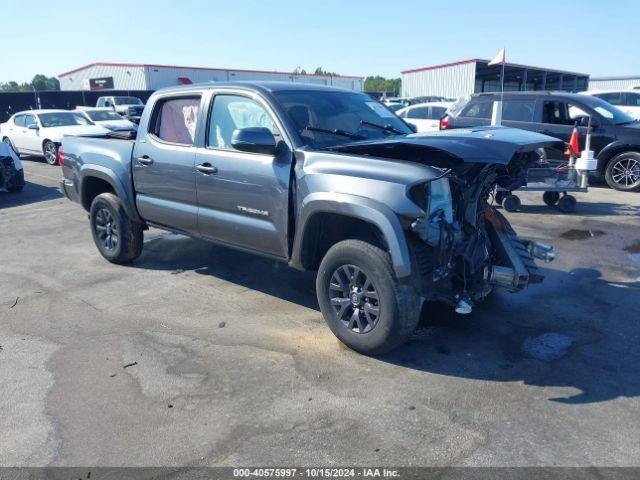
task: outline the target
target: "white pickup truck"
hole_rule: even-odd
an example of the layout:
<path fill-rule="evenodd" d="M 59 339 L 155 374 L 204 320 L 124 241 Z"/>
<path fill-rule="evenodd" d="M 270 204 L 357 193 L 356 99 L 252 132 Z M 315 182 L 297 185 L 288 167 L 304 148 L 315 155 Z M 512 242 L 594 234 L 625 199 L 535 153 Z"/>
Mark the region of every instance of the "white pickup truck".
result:
<path fill-rule="evenodd" d="M 144 108 L 144 103 L 138 97 L 128 96 L 104 96 L 98 98 L 96 105 L 99 108 L 111 108 L 121 115 L 135 123 L 138 124 Z"/>

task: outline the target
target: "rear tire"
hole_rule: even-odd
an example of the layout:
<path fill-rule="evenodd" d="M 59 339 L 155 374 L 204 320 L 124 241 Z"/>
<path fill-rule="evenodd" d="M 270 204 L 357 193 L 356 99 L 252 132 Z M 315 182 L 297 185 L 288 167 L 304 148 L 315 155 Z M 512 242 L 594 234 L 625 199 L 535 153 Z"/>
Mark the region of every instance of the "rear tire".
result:
<path fill-rule="evenodd" d="M 615 190 L 624 191 L 640 191 L 640 152 L 629 151 L 618 154 L 609 161 L 605 170 L 605 179 L 608 185 Z"/>
<path fill-rule="evenodd" d="M 141 254 L 143 246 L 143 226 L 139 223 L 132 221 L 127 215 L 120 199 L 112 193 L 104 193 L 99 195 L 93 200 L 90 210 L 90 222 L 93 239 L 101 255 L 110 262 L 117 264 L 129 263 Z"/>
<path fill-rule="evenodd" d="M 418 324 L 420 311 L 420 301 L 417 292 L 409 285 L 402 284 L 395 276 L 388 253 L 379 248 L 361 240 L 345 240 L 331 247 L 321 262 L 316 279 L 316 289 L 319 304 L 325 320 L 331 330 L 341 342 L 356 351 L 366 355 L 378 355 L 388 352 L 406 341 Z"/>
<path fill-rule="evenodd" d="M 53 142 L 47 139 L 43 144 L 43 152 L 45 160 L 48 164 L 54 166 L 58 164 L 58 146 Z"/>

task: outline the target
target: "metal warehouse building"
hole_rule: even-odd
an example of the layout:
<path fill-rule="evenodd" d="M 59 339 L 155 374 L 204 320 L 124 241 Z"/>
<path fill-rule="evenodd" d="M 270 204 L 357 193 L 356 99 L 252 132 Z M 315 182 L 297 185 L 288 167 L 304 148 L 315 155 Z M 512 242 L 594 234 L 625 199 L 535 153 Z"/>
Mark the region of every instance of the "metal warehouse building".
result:
<path fill-rule="evenodd" d="M 640 75 L 635 76 L 629 76 L 607 77 L 591 78 L 589 81 L 589 90 L 610 90 L 640 88 Z"/>
<path fill-rule="evenodd" d="M 63 73 L 59 75 L 61 90 L 155 90 L 165 87 L 179 85 L 212 81 L 263 80 L 310 83 L 324 85 L 330 85 L 357 91 L 363 91 L 363 77 L 336 75 L 322 75 L 300 74 L 271 71 L 227 69 L 215 68 L 191 67 L 143 64 L 105 63 L 100 62 L 91 64 Z"/>
<path fill-rule="evenodd" d="M 449 98 L 457 98 L 474 93 L 500 91 L 502 65 L 488 65 L 489 60 L 477 59 L 471 59 L 458 62 L 407 70 L 402 72 L 402 97 L 433 96 L 441 96 Z M 573 72 L 522 65 L 505 63 L 504 91 L 549 90 L 560 90 L 574 92 L 587 90 L 590 75 Z"/>

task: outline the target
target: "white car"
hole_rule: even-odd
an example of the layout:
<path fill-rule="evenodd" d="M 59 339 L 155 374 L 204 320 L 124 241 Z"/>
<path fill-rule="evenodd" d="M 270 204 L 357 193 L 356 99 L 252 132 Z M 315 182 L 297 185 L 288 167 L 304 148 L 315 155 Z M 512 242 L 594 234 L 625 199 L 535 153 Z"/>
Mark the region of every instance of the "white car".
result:
<path fill-rule="evenodd" d="M 49 164 L 54 165 L 58 164 L 58 149 L 62 141 L 63 136 L 68 135 L 80 136 L 87 135 L 103 135 L 108 134 L 109 130 L 96 125 L 84 115 L 80 113 L 66 110 L 30 110 L 16 113 L 6 122 L 0 125 L 0 134 L 2 141 L 10 147 L 16 154 L 27 154 L 43 156 Z"/>
<path fill-rule="evenodd" d="M 413 105 L 406 107 L 396 112 L 396 114 L 407 122 L 415 126 L 419 133 L 424 132 L 438 131 L 440 126 L 440 119 L 453 104 L 455 102 L 431 102 Z"/>
<path fill-rule="evenodd" d="M 603 100 L 615 106 L 619 109 L 636 119 L 640 119 L 640 90 L 634 89 L 630 89 L 628 90 L 598 90 L 583 92 L 581 92 L 582 94 L 594 96 Z"/>
<path fill-rule="evenodd" d="M 75 109 L 84 115 L 95 124 L 112 131 L 133 131 L 137 130 L 137 125 L 123 117 L 120 114 L 109 108 L 83 107 L 80 106 Z"/>

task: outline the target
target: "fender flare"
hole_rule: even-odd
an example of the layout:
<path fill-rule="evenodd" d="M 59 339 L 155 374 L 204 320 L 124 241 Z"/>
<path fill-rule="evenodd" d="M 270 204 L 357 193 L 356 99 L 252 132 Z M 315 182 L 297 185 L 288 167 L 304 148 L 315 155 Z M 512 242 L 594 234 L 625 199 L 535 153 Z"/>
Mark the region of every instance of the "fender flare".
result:
<path fill-rule="evenodd" d="M 138 213 L 134 205 L 134 201 L 122 182 L 110 169 L 97 165 L 82 165 L 79 173 L 80 187 L 80 202 L 84 197 L 84 190 L 87 178 L 93 177 L 103 180 L 111 185 L 115 193 L 122 201 L 125 210 L 128 216 L 133 220 L 140 223 L 143 222 Z"/>
<path fill-rule="evenodd" d="M 402 226 L 396 214 L 387 206 L 379 202 L 363 197 L 349 194 L 326 192 L 316 192 L 308 195 L 301 201 L 290 262 L 291 266 L 298 269 L 304 269 L 302 264 L 301 255 L 305 232 L 310 219 L 317 213 L 333 213 L 359 219 L 376 226 L 380 230 L 389 249 L 393 268 L 398 278 L 411 276 L 411 261 L 409 251 Z"/>
<path fill-rule="evenodd" d="M 607 162 L 617 154 L 628 150 L 633 151 L 640 152 L 640 148 L 636 145 L 621 141 L 616 141 L 609 144 L 600 151 L 597 156 L 598 160 L 598 172 L 604 174 Z"/>

